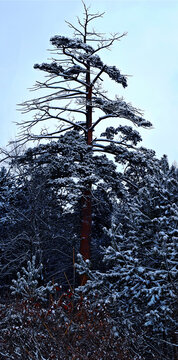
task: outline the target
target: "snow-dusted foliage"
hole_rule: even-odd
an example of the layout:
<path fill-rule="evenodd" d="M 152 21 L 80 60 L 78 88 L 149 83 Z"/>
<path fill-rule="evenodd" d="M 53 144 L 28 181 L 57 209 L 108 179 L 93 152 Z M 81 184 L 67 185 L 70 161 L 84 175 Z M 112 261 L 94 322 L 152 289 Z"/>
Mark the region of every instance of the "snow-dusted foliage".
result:
<path fill-rule="evenodd" d="M 17 279 L 13 279 L 12 281 L 13 285 L 10 287 L 12 295 L 18 295 L 24 299 L 27 299 L 35 301 L 41 300 L 42 301 L 47 301 L 47 296 L 52 293 L 54 288 L 58 284 L 53 284 L 50 280 L 46 285 L 40 286 L 39 283 L 43 276 L 42 273 L 43 268 L 43 264 L 41 264 L 37 265 L 36 257 L 34 254 L 31 261 L 28 261 L 26 269 L 24 266 L 22 269 L 23 274 L 21 275 L 19 271 L 17 274 Z"/>
<path fill-rule="evenodd" d="M 99 69 L 106 73 L 109 77 L 117 82 L 122 84 L 124 88 L 125 87 L 127 86 L 127 81 L 125 76 L 121 75 L 120 71 L 114 66 L 108 66 L 103 63 L 98 55 L 92 55 L 94 54 L 96 50 L 92 47 L 81 41 L 83 40 L 79 39 L 70 39 L 66 37 L 62 36 L 55 36 L 50 39 L 51 43 L 59 49 L 63 48 L 64 52 L 66 49 L 84 50 L 86 52 L 77 54 L 78 56 L 79 61 L 84 62 L 89 62 L 91 66 Z"/>
<path fill-rule="evenodd" d="M 66 70 L 61 66 L 59 65 L 55 62 L 54 62 L 50 64 L 45 63 L 38 65 L 40 64 L 35 64 L 34 67 L 35 69 L 39 69 L 56 75 L 62 76 L 67 79 L 75 75 L 79 75 L 81 73 L 86 73 L 86 69 L 81 67 L 82 66 L 76 65 L 75 65 Z"/>
<path fill-rule="evenodd" d="M 100 135 L 103 136 L 107 138 L 108 139 L 113 140 L 115 135 L 118 135 L 119 133 L 119 139 L 120 143 L 124 143 L 131 142 L 131 144 L 135 145 L 142 140 L 141 136 L 140 135 L 137 131 L 132 129 L 132 127 L 128 126 L 124 126 L 120 125 L 119 127 L 115 128 L 112 126 L 106 128 L 105 132 L 104 132 Z"/>
<path fill-rule="evenodd" d="M 122 99 L 117 98 L 117 99 L 112 101 L 100 98 L 96 98 L 98 99 L 94 99 L 93 106 L 93 107 L 97 107 L 102 110 L 103 110 L 105 114 L 109 115 L 109 113 L 112 117 L 116 117 L 125 118 L 131 120 L 135 125 L 145 127 L 150 127 L 151 123 L 141 117 L 141 113 L 139 116 L 139 111 L 132 106 L 133 105 L 128 104 Z"/>
<path fill-rule="evenodd" d="M 113 80 L 117 82 L 122 84 L 124 88 L 127 86 L 127 80 L 125 76 L 121 75 L 120 71 L 114 66 L 108 66 L 103 63 L 98 55 L 91 55 L 96 52 L 92 47 L 83 42 L 79 39 L 71 39 L 61 36 L 56 36 L 50 39 L 51 43 L 58 48 L 63 50 L 63 52 L 69 55 L 71 54 L 66 52 L 66 50 L 76 49 L 77 53 L 70 53 L 74 54 L 75 59 L 77 55 L 77 57 L 79 62 L 85 66 L 88 61 L 91 67 L 97 68 L 101 70 L 109 76 Z M 72 75 L 77 75 L 88 72 L 84 66 L 75 65 L 67 69 L 63 68 L 62 66 L 57 64 L 57 62 L 53 62 L 50 64 L 46 63 L 40 64 L 35 64 L 33 68 L 41 70 L 51 73 L 51 74 L 63 76 L 65 78 L 69 78 L 74 76 Z M 84 50 L 85 52 L 81 54 L 80 50 Z"/>
<path fill-rule="evenodd" d="M 0 169 L 0 292 L 4 288 L 9 286 L 9 277 L 11 277 L 13 270 L 17 271 L 16 267 L 17 263 L 21 263 L 22 259 L 22 249 L 19 248 L 19 241 L 17 234 L 19 230 L 19 224 L 23 216 L 20 212 L 18 219 L 17 217 L 15 201 L 17 205 L 18 200 L 18 196 L 20 192 L 20 188 L 17 192 L 16 182 L 13 175 L 8 168 L 8 172 L 4 167 Z M 9 271 L 8 266 L 8 262 L 11 268 L 11 271 Z M 15 258 L 19 258 L 16 263 Z M 18 256 L 20 252 L 20 257 Z"/>
<path fill-rule="evenodd" d="M 11 182 L 7 173 L 7 171 L 3 166 L 0 170 L 0 232 L 2 237 L 3 228 L 4 227 L 8 217 L 9 203 L 9 197 L 11 189 Z"/>
<path fill-rule="evenodd" d="M 1 286 L 9 285 L 11 281 L 32 256 L 39 250 L 41 255 L 41 260 L 44 265 L 44 273 L 45 281 L 52 279 L 61 283 L 66 282 L 64 271 L 69 280 L 73 285 L 73 253 L 77 254 L 79 250 L 81 212 L 80 208 L 82 192 L 85 188 L 88 181 L 92 181 L 94 186 L 92 191 L 93 197 L 93 205 L 92 256 L 97 260 L 100 252 L 98 244 L 108 244 L 109 236 L 102 231 L 104 227 L 109 228 L 112 214 L 112 198 L 121 196 L 124 191 L 124 187 L 117 175 L 116 165 L 103 154 L 102 156 L 94 155 L 78 131 L 74 130 L 60 136 L 58 141 L 27 149 L 14 163 L 18 169 L 17 177 L 18 183 L 13 185 L 14 189 L 11 195 L 11 217 L 14 222 L 11 226 L 8 219 L 6 228 L 3 235 L 0 240 L 4 242 L 3 251 L 0 255 L 2 264 L 1 271 Z"/>
<path fill-rule="evenodd" d="M 91 55 L 94 51 L 94 50 L 91 46 L 86 44 L 87 43 L 82 42 L 82 40 L 77 38 L 73 39 L 68 38 L 68 37 L 56 35 L 50 39 L 51 43 L 57 47 L 58 48 L 64 47 L 64 49 L 82 49 L 86 51 L 91 53 Z"/>
<path fill-rule="evenodd" d="M 87 273 L 89 279 L 82 291 L 89 296 L 94 307 L 98 302 L 101 306 L 106 306 L 115 322 L 118 334 L 125 332 L 133 339 L 133 347 L 141 341 L 143 346 L 140 346 L 140 355 L 144 358 L 143 354 L 144 350 L 146 359 L 153 354 L 159 359 L 174 359 L 174 352 L 170 345 L 176 341 L 177 316 L 176 315 L 178 270 L 177 265 L 178 215 L 177 198 L 178 170 L 174 167 L 169 168 L 166 156 L 160 160 L 150 158 L 150 166 L 129 166 L 124 174 L 128 190 L 127 196 L 116 206 L 111 228 L 109 231 L 112 241 L 110 245 L 103 249 L 103 261 L 105 265 L 105 271 L 98 270 L 94 271 L 91 264 L 83 261 L 80 257 L 77 267 L 81 273 Z M 159 350 L 156 350 L 156 344 L 159 344 Z"/>
<path fill-rule="evenodd" d="M 64 228 L 64 221 L 67 225 L 71 220 L 62 218 L 59 220 L 61 213 L 61 207 L 56 196 L 55 191 L 48 186 L 45 172 L 42 168 L 33 166 L 30 162 L 28 166 L 17 165 L 18 169 L 15 177 L 14 170 L 9 171 L 9 180 L 11 184 L 10 188 L 6 193 L 6 208 L 4 205 L 1 210 L 1 219 L 7 219 L 0 224 L 1 241 L 0 242 L 1 249 L 0 254 L 0 282 L 1 290 L 8 288 L 12 280 L 21 269 L 32 257 L 36 252 L 40 252 L 42 261 L 44 265 L 44 269 L 45 281 L 51 279 L 51 272 L 54 273 L 55 266 L 60 270 L 56 264 L 57 254 L 57 250 L 64 250 L 59 239 L 63 236 Z M 49 243 L 51 246 L 51 252 L 49 252 Z M 48 259 L 48 255 L 51 259 L 51 264 Z M 59 223 L 62 230 L 58 229 Z"/>

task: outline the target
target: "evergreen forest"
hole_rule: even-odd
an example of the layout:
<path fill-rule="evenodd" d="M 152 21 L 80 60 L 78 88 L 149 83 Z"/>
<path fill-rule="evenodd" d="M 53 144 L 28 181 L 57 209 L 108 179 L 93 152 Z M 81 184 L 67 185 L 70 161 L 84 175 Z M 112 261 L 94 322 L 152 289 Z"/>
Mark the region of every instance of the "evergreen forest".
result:
<path fill-rule="evenodd" d="M 93 29 L 93 24 L 104 14 L 94 13 L 83 3 L 83 15 L 77 19 L 77 24 L 68 23 L 72 33 L 70 38 L 63 35 L 55 35 L 50 39 L 52 60 L 34 66 L 38 74 L 44 74 L 44 80 L 36 81 L 33 90 L 34 97 L 20 105 L 23 119 L 19 125 L 19 137 L 11 145 L 10 150 L 1 150 L 0 187 L 0 359 L 5 360 L 88 360 L 176 360 L 178 356 L 177 343 L 178 338 L 177 321 L 177 253 L 176 249 L 178 236 L 178 170 L 176 164 L 171 166 L 166 155 L 159 159 L 154 150 L 145 148 L 138 128 L 151 129 L 152 123 L 143 117 L 143 113 L 121 97 L 110 98 L 106 84 L 110 83 L 126 89 L 130 78 L 119 71 L 118 64 L 105 64 L 101 58 L 103 52 L 112 48 L 113 43 L 119 43 L 126 34 L 103 35 Z"/>

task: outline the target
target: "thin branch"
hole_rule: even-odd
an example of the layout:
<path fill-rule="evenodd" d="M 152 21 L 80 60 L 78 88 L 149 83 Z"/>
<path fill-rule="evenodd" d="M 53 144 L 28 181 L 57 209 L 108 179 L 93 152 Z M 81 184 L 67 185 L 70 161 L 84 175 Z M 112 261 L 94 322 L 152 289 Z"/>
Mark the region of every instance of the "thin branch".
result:
<path fill-rule="evenodd" d="M 102 16 L 106 13 L 104 12 L 102 13 L 93 14 L 89 15 L 91 14 L 88 15 L 91 16 L 91 17 L 92 18 L 88 19 L 88 23 L 93 20 L 100 17 L 104 17 Z"/>
<path fill-rule="evenodd" d="M 102 120 L 112 117 L 113 118 L 118 117 L 118 115 L 114 115 L 111 113 L 106 115 L 105 115 L 99 118 L 98 119 L 92 126 L 90 129 L 93 130 Z"/>
<path fill-rule="evenodd" d="M 63 46 L 63 53 L 67 56 L 73 57 L 71 58 L 73 59 L 79 63 L 85 66 L 87 65 L 83 62 L 85 61 L 80 60 L 73 54 L 67 51 L 66 50 Z"/>
<path fill-rule="evenodd" d="M 52 97 L 51 95 L 49 95 L 45 97 L 47 98 L 43 97 L 37 99 L 33 99 L 17 105 L 23 107 L 24 109 L 22 112 L 22 114 L 26 113 L 32 110 L 39 110 L 40 108 L 39 106 L 43 104 L 44 103 L 48 103 L 53 101 L 66 99 L 67 100 L 69 98 L 78 99 L 76 98 L 81 98 L 81 96 L 79 96 L 79 93 L 74 93 L 70 94 L 64 94 L 63 96 L 59 95 L 61 96 Z M 43 99 L 45 100 L 41 101 L 39 101 Z M 32 108 L 33 107 L 35 108 Z"/>
<path fill-rule="evenodd" d="M 78 29 L 71 23 L 67 21 L 65 21 L 69 27 L 73 29 L 79 34 L 82 36 L 83 36 L 83 33 Z"/>
<path fill-rule="evenodd" d="M 96 76 L 94 80 L 92 81 L 91 86 L 95 85 L 94 84 L 103 72 L 105 68 L 105 64 L 102 69 L 100 71 Z"/>
<path fill-rule="evenodd" d="M 127 32 L 125 32 L 121 35 L 116 37 L 114 35 L 113 38 L 108 40 L 110 42 L 105 45 L 97 46 L 99 47 L 95 50 L 94 51 L 92 55 L 97 52 L 103 49 L 108 48 L 116 41 L 118 41 L 123 37 L 127 35 Z M 101 43 L 103 42 L 102 40 Z M 106 39 L 105 41 L 107 41 Z"/>
<path fill-rule="evenodd" d="M 121 141 L 121 142 L 110 139 L 105 139 L 99 138 L 101 139 L 96 139 L 93 141 L 99 142 L 97 141 L 105 142 L 114 143 L 112 144 L 127 146 L 125 147 L 131 148 L 135 150 L 137 150 L 137 148 L 129 144 L 127 144 Z M 101 145 L 93 144 L 95 146 L 99 146 Z"/>
<path fill-rule="evenodd" d="M 62 110 L 62 112 L 68 111 L 69 112 L 75 112 L 80 113 L 84 115 L 86 115 L 86 111 L 78 110 L 80 109 L 75 109 L 67 108 L 67 106 L 65 107 L 61 107 L 55 106 L 57 107 L 51 106 L 50 105 L 50 110 Z M 40 107 L 40 110 L 45 111 L 45 106 L 41 106 L 43 107 Z"/>

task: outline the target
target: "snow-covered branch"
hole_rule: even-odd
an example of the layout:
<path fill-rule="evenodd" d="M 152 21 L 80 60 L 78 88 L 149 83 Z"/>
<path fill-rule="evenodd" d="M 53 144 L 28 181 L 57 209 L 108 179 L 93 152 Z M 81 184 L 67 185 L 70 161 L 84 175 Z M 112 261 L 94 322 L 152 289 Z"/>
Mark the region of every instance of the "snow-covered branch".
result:
<path fill-rule="evenodd" d="M 114 117 L 125 118 L 133 122 L 135 125 L 145 127 L 151 127 L 152 124 L 148 121 L 144 119 L 141 115 L 140 111 L 135 108 L 121 99 L 117 98 L 116 100 L 112 101 L 113 100 L 108 100 L 96 97 L 93 101 L 92 103 L 93 107 L 94 107 L 98 108 L 104 112 L 105 112 L 106 116 L 101 117 L 93 124 L 92 129 L 94 129 L 98 123 L 102 120 L 110 117 Z"/>

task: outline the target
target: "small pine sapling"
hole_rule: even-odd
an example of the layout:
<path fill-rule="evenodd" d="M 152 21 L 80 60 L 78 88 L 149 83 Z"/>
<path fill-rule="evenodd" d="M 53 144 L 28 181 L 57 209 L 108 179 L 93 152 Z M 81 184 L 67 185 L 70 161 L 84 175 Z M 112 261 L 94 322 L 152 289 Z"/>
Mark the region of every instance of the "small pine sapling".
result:
<path fill-rule="evenodd" d="M 42 277 L 43 264 L 37 265 L 36 262 L 36 257 L 35 255 L 32 257 L 32 261 L 28 261 L 27 266 L 27 268 L 24 267 L 22 268 L 23 274 L 22 276 L 19 271 L 17 274 L 17 280 L 13 279 L 12 281 L 13 285 L 10 287 L 12 295 L 18 295 L 25 299 L 39 301 L 39 300 L 43 301 L 47 301 L 47 295 L 53 292 L 55 287 L 57 286 L 57 284 L 53 284 L 50 280 L 46 285 L 41 286 L 39 285 L 39 281 Z"/>

